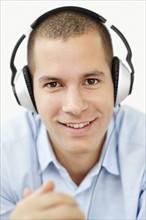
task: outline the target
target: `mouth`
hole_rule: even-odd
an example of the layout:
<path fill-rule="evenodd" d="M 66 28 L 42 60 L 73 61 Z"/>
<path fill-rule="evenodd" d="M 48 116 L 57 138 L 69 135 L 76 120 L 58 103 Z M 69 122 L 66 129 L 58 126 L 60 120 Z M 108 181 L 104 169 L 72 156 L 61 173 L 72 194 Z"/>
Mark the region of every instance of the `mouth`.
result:
<path fill-rule="evenodd" d="M 92 123 L 93 123 L 94 120 L 90 121 L 77 123 L 60 123 L 69 128 L 76 129 L 82 129 L 88 126 Z"/>

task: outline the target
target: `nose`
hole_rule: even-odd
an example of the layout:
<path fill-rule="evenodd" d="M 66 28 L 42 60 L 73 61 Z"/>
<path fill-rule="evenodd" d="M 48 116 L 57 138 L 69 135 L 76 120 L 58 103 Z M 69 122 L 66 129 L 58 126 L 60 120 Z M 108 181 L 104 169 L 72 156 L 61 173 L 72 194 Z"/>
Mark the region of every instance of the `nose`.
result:
<path fill-rule="evenodd" d="M 88 104 L 85 100 L 86 97 L 83 97 L 83 94 L 80 93 L 82 92 L 76 89 L 72 89 L 68 91 L 67 91 L 64 102 L 62 108 L 63 111 L 67 113 L 69 113 L 75 116 L 78 116 L 79 115 L 88 108 Z"/>

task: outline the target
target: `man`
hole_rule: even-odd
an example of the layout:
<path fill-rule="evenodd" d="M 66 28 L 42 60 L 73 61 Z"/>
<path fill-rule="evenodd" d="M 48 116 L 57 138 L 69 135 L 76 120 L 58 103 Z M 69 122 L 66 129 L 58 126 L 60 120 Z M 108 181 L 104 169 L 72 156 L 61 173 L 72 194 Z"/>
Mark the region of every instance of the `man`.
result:
<path fill-rule="evenodd" d="M 45 18 L 30 34 L 28 45 L 28 67 L 31 74 L 35 109 L 37 114 L 28 111 L 18 118 L 13 120 L 8 127 L 4 128 L 2 152 L 2 171 L 1 183 L 2 219 L 108 219 L 145 219 L 145 171 L 144 114 L 126 106 L 114 106 L 116 100 L 112 69 L 113 63 L 113 51 L 110 36 L 104 25 L 87 14 L 73 10 L 64 10 L 52 14 Z"/>

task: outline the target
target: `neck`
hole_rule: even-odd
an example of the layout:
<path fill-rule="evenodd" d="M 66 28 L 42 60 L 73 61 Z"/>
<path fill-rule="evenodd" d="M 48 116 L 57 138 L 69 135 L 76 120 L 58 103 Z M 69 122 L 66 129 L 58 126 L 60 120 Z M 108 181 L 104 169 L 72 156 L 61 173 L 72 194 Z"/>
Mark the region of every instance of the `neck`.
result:
<path fill-rule="evenodd" d="M 89 172 L 94 166 L 98 161 L 98 157 L 93 157 L 93 154 L 92 156 L 86 155 L 84 155 L 80 156 L 75 156 L 76 158 L 77 159 L 73 158 L 69 160 L 66 160 L 69 162 L 67 163 L 62 164 L 67 170 L 70 175 L 70 176 L 72 179 L 76 184 L 76 185 L 80 185 L 80 184 Z"/>
<path fill-rule="evenodd" d="M 106 138 L 104 138 L 101 143 L 99 147 L 98 146 L 96 150 L 86 153 L 80 154 L 74 154 L 73 156 L 73 153 L 63 152 L 59 149 L 61 148 L 54 148 L 54 151 L 57 158 L 60 163 L 65 167 L 73 181 L 78 185 L 80 185 L 80 184 L 85 177 L 94 166 L 99 160 L 103 146 L 104 140 Z"/>

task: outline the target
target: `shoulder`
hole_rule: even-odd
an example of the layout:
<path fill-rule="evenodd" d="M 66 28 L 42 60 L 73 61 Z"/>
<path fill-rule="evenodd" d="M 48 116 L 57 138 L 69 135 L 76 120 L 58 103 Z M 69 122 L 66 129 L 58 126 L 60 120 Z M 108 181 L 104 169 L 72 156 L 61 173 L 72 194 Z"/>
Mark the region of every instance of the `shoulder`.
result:
<path fill-rule="evenodd" d="M 36 124 L 37 122 L 36 117 L 32 112 L 26 111 L 19 114 L 19 115 L 12 118 L 8 121 L 6 123 L 2 124 L 2 143 L 7 145 L 7 144 L 11 143 L 12 144 L 15 142 L 19 141 L 24 138 L 29 136 L 34 137 L 36 132 Z"/>
<path fill-rule="evenodd" d="M 1 139 L 1 150 L 3 155 L 3 159 L 5 156 L 7 159 L 11 157 L 14 159 L 23 154 L 29 156 L 35 148 L 36 142 L 36 138 L 37 138 L 41 122 L 41 121 L 38 115 L 34 115 L 32 112 L 26 111 L 21 113 L 17 116 L 9 120 L 4 124 L 2 126 Z"/>
<path fill-rule="evenodd" d="M 116 138 L 117 152 L 120 170 L 121 171 L 121 175 L 123 175 L 124 179 L 126 178 L 132 183 L 136 184 L 137 181 L 141 181 L 143 177 L 145 170 L 145 114 L 137 110 L 130 107 L 124 106 L 122 106 L 119 110 L 119 114 L 117 111 L 117 117 L 115 121 L 116 127 Z M 133 179 L 129 180 L 129 178 L 130 177 Z"/>
<path fill-rule="evenodd" d="M 116 128 L 119 138 L 122 142 L 126 142 L 136 144 L 145 145 L 145 132 L 144 134 L 145 128 L 145 114 L 131 107 L 127 106 L 122 106 L 116 111 L 115 116 L 115 124 Z"/>
<path fill-rule="evenodd" d="M 4 124 L 2 126 L 2 132 L 1 138 L 2 136 L 1 145 L 1 152 L 3 159 L 3 168 L 9 167 L 8 168 L 13 174 L 13 169 L 18 171 L 21 166 L 22 166 L 24 170 L 32 163 L 32 160 L 35 161 L 36 153 L 36 140 L 40 129 L 41 123 L 41 121 L 38 115 L 34 115 L 31 111 L 26 111 L 21 113 L 17 116 L 9 120 Z M 20 167 L 17 165 L 20 164 Z"/>

